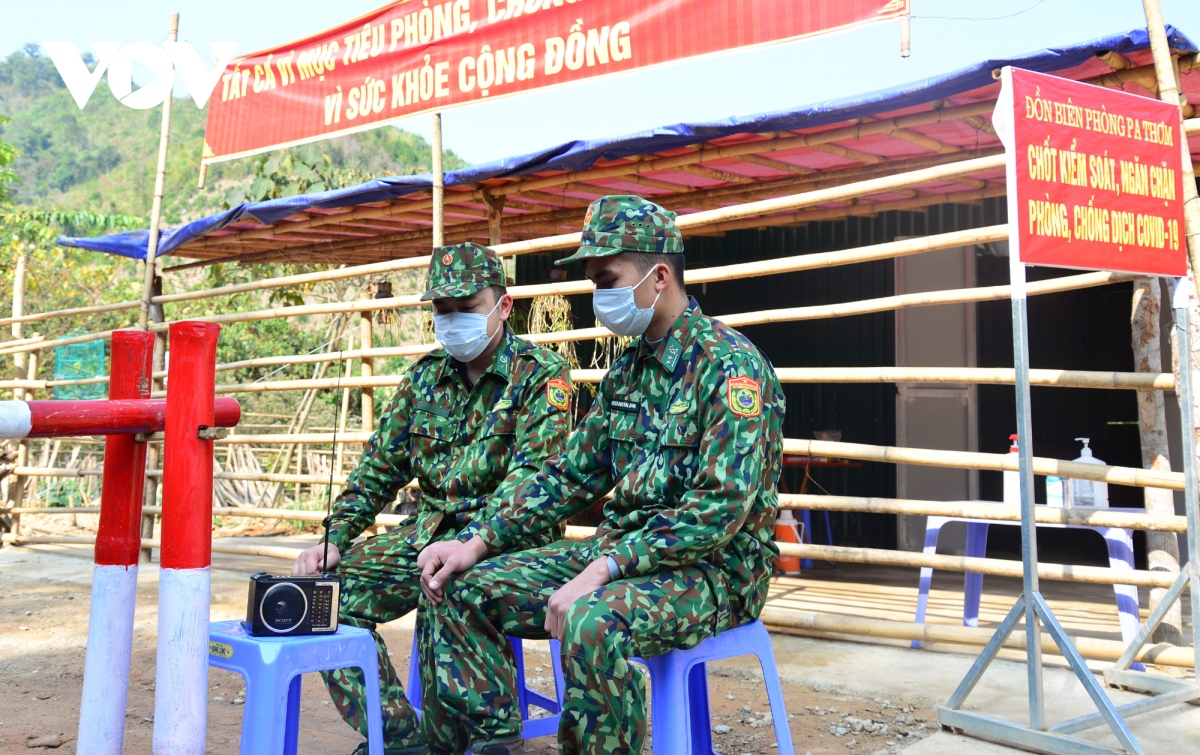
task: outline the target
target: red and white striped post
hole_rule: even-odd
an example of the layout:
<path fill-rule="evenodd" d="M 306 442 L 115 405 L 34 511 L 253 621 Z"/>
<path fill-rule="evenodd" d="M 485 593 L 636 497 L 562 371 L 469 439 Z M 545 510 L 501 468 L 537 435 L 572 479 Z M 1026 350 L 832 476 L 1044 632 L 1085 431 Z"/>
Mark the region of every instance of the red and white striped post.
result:
<path fill-rule="evenodd" d="M 77 743 L 78 755 L 118 755 L 122 753 L 138 570 L 139 526 L 142 508 L 147 443 L 137 442 L 132 434 L 106 436 L 103 469 L 100 519 L 96 543 L 87 648 Z M 150 395 L 154 334 L 146 331 L 117 331 L 112 334 L 109 400 L 148 399 Z"/>
<path fill-rule="evenodd" d="M 206 731 L 213 469 L 213 441 L 200 438 L 200 431 L 214 426 L 215 363 L 219 324 L 188 321 L 173 323 L 169 330 L 170 356 L 163 470 L 157 662 L 153 748 L 154 755 L 205 755 Z"/>

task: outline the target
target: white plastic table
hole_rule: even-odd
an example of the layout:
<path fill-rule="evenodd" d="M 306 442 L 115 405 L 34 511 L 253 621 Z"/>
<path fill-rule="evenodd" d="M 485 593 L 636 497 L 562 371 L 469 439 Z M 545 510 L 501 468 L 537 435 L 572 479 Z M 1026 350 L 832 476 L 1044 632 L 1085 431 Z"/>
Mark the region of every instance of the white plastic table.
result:
<path fill-rule="evenodd" d="M 987 533 L 990 526 L 1020 526 L 1020 522 L 936 516 L 928 516 L 923 553 L 934 555 L 942 527 L 953 522 L 964 522 L 967 526 L 966 553 L 968 557 L 985 557 Z M 1104 538 L 1108 551 L 1110 568 L 1130 570 L 1134 569 L 1134 556 L 1131 530 L 1120 528 L 1038 523 L 1037 528 L 1082 529 L 1095 531 Z M 1131 642 L 1140 628 L 1139 602 L 1137 586 L 1114 584 L 1122 637 L 1125 642 Z M 964 576 L 964 599 L 963 626 L 978 627 L 978 615 L 984 574 L 967 572 Z M 919 593 L 915 621 L 922 624 L 925 619 L 933 568 L 923 567 L 920 573 Z M 1142 508 L 1109 508 L 1110 511 L 1145 513 Z M 993 503 L 1001 507 L 1006 504 L 984 501 L 964 501 L 961 503 Z M 912 647 L 920 647 L 920 641 L 913 641 Z"/>

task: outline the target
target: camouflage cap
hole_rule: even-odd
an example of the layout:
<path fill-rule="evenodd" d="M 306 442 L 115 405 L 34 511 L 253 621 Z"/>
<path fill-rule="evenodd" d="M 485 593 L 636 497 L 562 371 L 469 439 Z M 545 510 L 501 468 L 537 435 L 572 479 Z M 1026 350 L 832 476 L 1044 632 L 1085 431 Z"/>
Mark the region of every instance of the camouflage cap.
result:
<path fill-rule="evenodd" d="M 444 297 L 458 298 L 470 296 L 490 286 L 506 286 L 507 281 L 503 265 L 496 252 L 489 248 L 470 242 L 449 246 L 440 247 L 432 254 L 427 276 L 427 289 L 421 297 L 421 302 Z"/>
<path fill-rule="evenodd" d="M 683 252 L 682 236 L 675 226 L 675 213 L 641 197 L 630 195 L 609 195 L 593 200 L 585 215 L 581 246 L 577 252 L 554 263 L 559 265 L 583 258 L 610 256 L 624 252 L 659 253 L 670 254 Z"/>

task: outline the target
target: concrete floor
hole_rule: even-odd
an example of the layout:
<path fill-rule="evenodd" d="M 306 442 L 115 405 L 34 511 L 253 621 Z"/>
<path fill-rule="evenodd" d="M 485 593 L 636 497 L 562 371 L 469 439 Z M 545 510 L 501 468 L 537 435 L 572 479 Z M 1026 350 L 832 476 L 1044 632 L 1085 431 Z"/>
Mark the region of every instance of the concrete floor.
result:
<path fill-rule="evenodd" d="M 943 704 L 974 661 L 974 653 L 960 649 L 913 650 L 900 643 L 826 640 L 775 634 L 775 654 L 784 682 L 831 693 L 873 697 L 923 706 Z M 916 584 L 906 572 L 881 580 L 878 568 L 869 582 L 857 569 L 807 572 L 802 579 L 778 581 L 773 592 L 773 605 L 815 611 L 823 604 L 835 611 L 900 619 L 911 609 Z M 1130 719 L 1130 727 L 1148 755 L 1173 755 L 1200 752 L 1200 708 L 1181 705 Z M 91 548 L 69 546 L 0 549 L 0 568 L 11 575 L 13 569 L 45 579 L 91 583 Z M 968 700 L 967 708 L 1016 721 L 1027 720 L 1025 665 L 1018 660 L 1002 659 L 996 661 Z M 244 609 L 244 591 L 248 573 L 285 569 L 280 559 L 214 554 L 214 591 L 228 596 L 212 607 L 213 620 L 237 617 Z M 1092 590 L 1082 597 L 1075 586 L 1060 585 L 1049 590 L 1061 591 L 1057 607 L 1071 631 L 1115 639 L 1115 608 L 1109 609 L 1111 592 Z M 1048 655 L 1045 682 L 1048 720 L 1059 721 L 1095 711 L 1081 685 L 1056 657 Z M 914 755 L 1015 752 L 1009 748 L 940 731 L 928 739 L 904 749 Z M 930 620 L 955 622 L 961 618 L 961 579 L 949 575 L 935 584 Z M 992 622 L 1012 603 L 1008 594 L 1015 585 L 989 577 L 980 624 Z M 1116 748 L 1116 739 L 1102 726 L 1080 736 Z M 736 659 L 725 664 L 732 673 L 758 673 L 751 659 Z M 138 582 L 153 583 L 157 577 L 156 565 L 143 566 Z M 1110 694 L 1119 705 L 1141 699 L 1136 694 L 1114 691 Z M 301 546 L 312 538 L 272 538 L 272 543 Z"/>

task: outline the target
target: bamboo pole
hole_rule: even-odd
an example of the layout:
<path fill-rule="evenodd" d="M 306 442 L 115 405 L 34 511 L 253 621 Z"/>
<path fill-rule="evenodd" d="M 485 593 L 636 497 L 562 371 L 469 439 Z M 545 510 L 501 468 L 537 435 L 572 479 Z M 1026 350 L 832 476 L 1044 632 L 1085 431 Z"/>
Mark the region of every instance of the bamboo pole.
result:
<path fill-rule="evenodd" d="M 1013 455 L 909 448 L 785 438 L 783 453 L 902 464 L 997 471 L 1015 471 L 1017 462 Z M 1183 477 L 1181 473 L 1152 471 L 1135 468 L 1087 464 L 1034 456 L 1034 473 L 1139 487 L 1155 487 L 1183 490 Z M 305 433 L 301 434 L 231 435 L 214 443 L 220 444 L 329 444 L 335 441 L 332 433 Z M 370 432 L 347 432 L 336 437 L 336 443 L 363 443 L 369 440 Z"/>
<path fill-rule="evenodd" d="M 911 568 L 927 568 L 1017 578 L 1022 576 L 1022 562 L 988 558 L 966 557 L 864 548 L 786 543 L 776 542 L 782 556 Z M 1042 579 L 1093 584 L 1127 584 L 1142 587 L 1168 587 L 1174 581 L 1170 575 L 1147 571 L 1044 563 L 1037 568 Z M 271 509 L 279 515 L 272 518 L 320 521 L 321 513 Z M 52 543 L 51 536 L 26 536 L 5 535 L 5 542 Z M 568 539 L 581 539 L 594 535 L 594 529 L 577 527 L 567 534 Z M 96 538 L 84 536 L 64 536 L 68 538 L 58 542 L 94 544 Z M 251 510 L 237 508 L 213 511 L 217 516 L 239 516 Z M 293 557 L 302 551 L 290 549 Z M 214 539 L 214 545 L 223 539 Z M 387 524 L 378 519 L 377 524 Z"/>
<path fill-rule="evenodd" d="M 1009 298 L 1009 285 L 899 295 L 832 305 L 820 305 L 716 316 L 719 320 L 733 327 L 782 322 L 794 322 L 883 312 L 901 308 L 998 300 Z M 1029 295 L 1046 294 L 1112 284 L 1132 279 L 1138 276 L 1123 273 L 1097 272 L 1063 277 L 1028 284 L 1027 291 Z M 531 334 L 523 337 L 533 343 L 553 343 L 563 341 L 578 341 L 612 337 L 612 333 L 600 326 L 541 334 Z M 406 354 L 422 354 L 434 348 L 433 343 L 396 348 Z M 326 307 L 330 305 L 311 305 L 304 307 L 289 308 L 293 317 L 302 314 L 316 314 L 308 307 Z M 227 322 L 232 321 L 224 318 L 242 315 L 195 318 Z M 369 301 L 352 303 L 354 307 L 370 305 Z M 256 313 L 251 313 L 258 319 L 267 319 Z"/>
<path fill-rule="evenodd" d="M 214 518 L 254 518 L 277 519 L 317 522 L 323 521 L 326 514 L 322 511 L 293 510 L 272 508 L 253 508 L 228 507 L 214 509 L 213 514 Z M 80 506 L 76 507 L 27 507 L 17 510 L 22 514 L 55 515 L 98 514 L 102 511 L 99 506 Z M 392 515 L 380 514 L 376 519 L 385 524 L 398 525 L 409 517 L 402 515 Z M 162 507 L 147 507 L 148 512 L 154 514 L 162 514 Z"/>
<path fill-rule="evenodd" d="M 31 440 L 23 439 L 17 445 L 16 467 L 11 474 L 9 485 L 8 505 L 13 508 L 21 507 L 25 494 L 25 478 L 17 469 L 24 467 L 28 464 L 31 446 Z M 35 352 L 28 355 L 26 366 L 27 378 L 31 380 L 36 378 L 40 354 Z M 20 535 L 20 515 L 12 515 L 10 519 L 10 526 L 12 533 Z"/>
<path fill-rule="evenodd" d="M 1007 224 L 878 244 L 852 249 L 690 270 L 685 273 L 685 281 L 690 285 L 828 268 L 914 255 L 937 250 L 1004 240 L 1008 234 Z M 215 322 L 228 323 L 287 317 L 427 306 L 417 294 L 380 299 L 369 298 L 356 301 L 301 305 L 196 318 Z M 591 281 L 578 281 L 511 287 L 508 292 L 516 299 L 550 295 L 560 296 L 589 293 L 592 289 Z M 238 367 L 251 365 L 246 362 L 238 362 Z"/>
<path fill-rule="evenodd" d="M 152 355 L 151 392 L 164 390 L 165 366 L 167 343 L 167 331 L 158 331 L 155 335 Z M 162 278 L 156 274 L 151 281 L 151 301 L 148 311 L 150 323 L 162 323 L 165 319 L 164 305 L 153 301 L 153 294 L 161 294 Z M 143 487 L 143 506 L 155 506 L 158 501 L 160 480 L 156 478 L 145 477 Z M 163 448 L 157 443 L 149 443 L 145 460 L 148 468 L 158 467 L 163 456 Z M 142 536 L 146 538 L 153 538 L 156 517 L 142 513 L 140 525 Z M 142 547 L 139 554 L 139 563 L 149 563 L 151 558 L 151 549 Z"/>
<path fill-rule="evenodd" d="M 432 156 L 432 246 L 434 250 L 444 245 L 444 225 L 445 195 L 443 161 L 441 112 L 434 112 L 432 116 L 432 142 L 431 146 Z"/>
<path fill-rule="evenodd" d="M 146 329 L 149 323 L 155 277 L 159 274 L 161 263 L 157 259 L 162 206 L 165 189 L 165 180 L 171 116 L 172 95 L 168 94 L 163 103 L 154 194 L 151 211 L 145 262 L 142 300 L 139 307 L 139 328 Z M 168 37 L 172 44 L 178 39 L 179 12 L 172 13 L 170 31 Z"/>
<path fill-rule="evenodd" d="M 299 555 L 300 551 L 294 548 L 265 545 L 253 542 L 253 539 L 242 540 L 237 538 L 214 538 L 211 544 L 211 552 L 239 555 L 253 555 L 293 560 Z M 7 534 L 0 535 L 0 542 L 16 545 L 65 544 L 95 545 L 95 537 L 84 536 L 40 535 L 18 536 Z M 160 540 L 143 538 L 141 547 L 147 550 L 160 548 Z"/>
<path fill-rule="evenodd" d="M 365 380 L 371 380 L 374 376 L 374 358 L 368 355 L 373 349 L 373 316 L 371 312 L 364 312 L 360 318 L 361 351 L 363 356 L 359 357 L 361 364 L 361 377 Z M 375 427 L 374 406 L 374 386 L 361 386 L 361 426 L 363 431 L 373 431 Z"/>
<path fill-rule="evenodd" d="M 998 300 L 1009 297 L 1009 285 L 907 294 L 838 304 L 790 308 L 726 315 L 716 318 L 733 327 L 782 322 L 823 319 L 888 311 L 901 308 Z M 194 319 L 224 323 L 262 320 L 285 316 L 290 317 L 360 311 L 376 306 L 377 299 L 354 302 L 296 306 L 229 315 L 199 317 Z M 1097 272 L 1064 277 L 1028 284 L 1029 295 L 1053 293 L 1111 284 L 1133 279 L 1138 276 L 1123 273 Z M 605 328 L 594 327 L 553 333 L 525 336 L 530 342 L 540 343 L 613 337 Z M 432 344 L 397 348 L 405 353 L 420 354 L 433 348 Z M 154 330 L 165 326 L 155 325 Z"/>
<path fill-rule="evenodd" d="M 850 383 L 931 383 L 1012 385 L 1014 381 L 1012 368 L 880 368 L 776 368 L 776 375 L 781 383 L 827 384 Z M 1122 390 L 1174 390 L 1174 380 L 1172 374 L 1119 373 L 1060 370 L 1031 370 L 1031 384 L 1040 387 L 1054 387 Z M 403 380 L 403 375 L 382 375 L 367 377 L 334 378 L 268 381 L 239 384 L 218 384 L 216 391 L 224 394 L 331 389 L 339 386 L 366 390 L 378 387 L 395 387 Z M 581 383 L 599 383 L 608 371 L 601 369 L 577 369 L 571 371 L 571 380 Z M 380 350 L 371 350 L 379 356 L 413 355 L 424 352 L 428 347 L 404 347 L 404 353 L 377 354 Z M 358 353 L 346 352 L 347 356 Z"/>
<path fill-rule="evenodd" d="M 784 509 L 801 509 L 848 512 L 941 516 L 1002 522 L 1020 522 L 1020 510 L 999 503 L 982 501 L 961 501 L 955 502 L 785 493 L 779 495 L 779 508 Z M 1040 524 L 1098 527 L 1114 527 L 1133 530 L 1168 532 L 1186 532 L 1186 517 L 1099 510 L 1077 510 L 1040 507 L 1035 510 L 1036 521 Z M 214 478 L 221 479 L 325 485 L 329 478 L 319 475 L 298 475 L 232 472 L 216 472 Z M 63 515 L 75 513 L 99 513 L 99 507 L 27 507 L 13 510 L 19 514 L 40 514 Z M 238 508 L 237 512 L 247 512 L 245 516 L 257 516 L 254 511 L 277 512 L 281 509 L 248 509 Z M 162 513 L 158 507 L 146 507 L 147 514 Z M 343 484 L 347 479 L 334 477 L 334 484 Z M 148 474 L 161 476 L 161 470 L 148 470 Z M 414 481 L 405 487 L 418 487 Z M 58 471 L 69 472 L 74 470 L 64 469 Z"/>
<path fill-rule="evenodd" d="M 1161 340 L 1161 303 L 1163 299 L 1159 278 L 1147 277 L 1134 282 L 1130 322 L 1135 369 L 1147 373 L 1160 371 L 1162 363 Z M 1157 390 L 1136 391 L 1140 448 L 1143 468 L 1155 470 L 1171 470 L 1164 393 Z M 1146 536 L 1147 559 L 1150 568 L 1178 575 L 1180 569 L 1178 536 L 1168 532 L 1148 532 Z M 1181 606 L 1176 602 L 1154 634 L 1153 641 L 1183 644 Z M 1143 492 L 1144 508 L 1150 514 L 1175 515 L 1174 494 L 1169 490 L 1146 488 Z M 1152 612 L 1165 596 L 1165 590 L 1154 589 L 1150 595 L 1150 607 Z"/>
<path fill-rule="evenodd" d="M 838 442 L 784 438 L 784 453 L 900 464 L 997 471 L 1018 471 L 1016 454 L 1000 454 L 892 447 Z M 1173 490 L 1183 490 L 1183 473 L 1154 471 L 1135 468 L 1087 464 L 1041 457 L 1033 457 L 1033 474 L 1038 475 L 1052 475 L 1066 478 L 1085 479 L 1130 486 L 1167 488 Z"/>
<path fill-rule="evenodd" d="M 286 434 L 235 434 L 213 441 L 217 444 L 255 444 L 326 445 L 336 442 L 333 433 L 290 433 Z M 365 443 L 370 438 L 370 433 L 359 431 L 348 431 L 337 434 L 336 443 L 343 444 Z"/>
<path fill-rule="evenodd" d="M 842 639 L 858 637 L 980 646 L 985 646 L 994 635 L 994 629 L 928 624 L 919 624 L 861 617 L 802 612 L 768 606 L 759 617 L 772 631 L 829 639 Z M 1134 660 L 1146 663 L 1187 668 L 1194 667 L 1195 661 L 1190 650 L 1166 645 L 1146 645 Z M 1100 661 L 1116 661 L 1126 649 L 1126 643 L 1085 637 L 1072 637 L 1072 644 L 1085 659 Z M 1018 630 L 1009 635 L 1003 647 L 1022 651 L 1026 649 L 1025 633 Z M 1060 651 L 1049 634 L 1042 633 L 1043 650 L 1061 655 Z"/>
<path fill-rule="evenodd" d="M 121 311 L 140 308 L 140 301 L 130 301 L 91 306 L 23 315 L 17 315 L 7 318 L 0 318 L 0 325 L 7 324 L 17 324 L 40 321 L 51 319 L 64 318 L 117 311 Z M 18 334 L 14 327 L 14 337 Z"/>
<path fill-rule="evenodd" d="M 779 508 L 784 509 L 804 509 L 830 511 L 939 516 L 1007 522 L 1020 522 L 1020 512 L 1016 507 L 988 501 L 959 501 L 955 502 L 805 494 L 779 494 Z M 1038 506 L 1035 510 L 1035 518 L 1038 524 L 1068 525 L 1094 527 L 1116 527 L 1124 529 L 1166 532 L 1187 532 L 1187 519 L 1183 516 L 1119 512 L 1102 509 L 1092 510 L 1066 509 Z"/>
<path fill-rule="evenodd" d="M 960 383 L 1006 385 L 1014 384 L 1014 370 L 1010 368 L 867 367 L 863 368 L 776 368 L 776 374 L 780 381 L 786 383 Z M 1152 391 L 1174 390 L 1174 379 L 1171 373 L 1133 373 L 1035 369 L 1030 371 L 1030 383 L 1035 386 Z M 572 379 L 587 382 L 585 377 L 576 378 Z"/>
<path fill-rule="evenodd" d="M 351 392 L 352 388 L 343 384 L 340 413 L 337 430 L 344 435 L 347 429 Z M 335 451 L 334 470 L 335 475 L 342 476 L 345 444 L 338 444 Z M 352 360 L 347 359 L 343 364 L 342 375 L 347 375 L 351 373 Z M 369 428 L 363 427 L 363 431 L 369 432 Z M 297 468 L 297 474 L 301 471 Z"/>
<path fill-rule="evenodd" d="M 1173 105 L 1182 106 L 1186 101 L 1182 98 L 1177 78 L 1177 65 L 1172 59 L 1158 0 L 1143 0 L 1144 9 L 1157 83 L 1157 93 L 1160 100 Z M 1200 204 L 1188 141 L 1181 138 L 1182 160 L 1182 195 L 1185 211 L 1185 233 L 1191 269 L 1195 275 L 1200 276 Z M 1184 114 L 1181 108 L 1181 129 L 1184 134 L 1190 132 L 1189 123 L 1184 122 Z M 1190 56 L 1190 65 L 1195 66 L 1197 55 Z M 1195 324 L 1194 329 L 1200 328 L 1200 324 Z M 1192 336 L 1196 337 L 1197 333 L 1193 331 Z"/>
<path fill-rule="evenodd" d="M 14 270 L 12 305 L 11 331 L 14 342 L 19 343 L 23 341 L 23 318 L 28 258 L 28 249 L 26 244 L 19 241 Z M 20 376 L 26 372 L 26 355 L 22 352 L 14 354 L 14 374 Z M 23 400 L 25 391 L 23 387 L 14 389 L 13 400 Z"/>
<path fill-rule="evenodd" d="M 776 543 L 782 556 L 847 563 L 858 563 L 899 567 L 928 568 L 1015 578 L 1023 578 L 1023 567 L 1021 561 L 933 554 L 865 548 L 787 543 Z M 1038 563 L 1038 574 L 1040 579 L 1097 584 L 1128 584 L 1140 587 L 1163 588 L 1170 587 L 1174 580 L 1172 575 L 1158 572 L 1046 563 Z"/>

